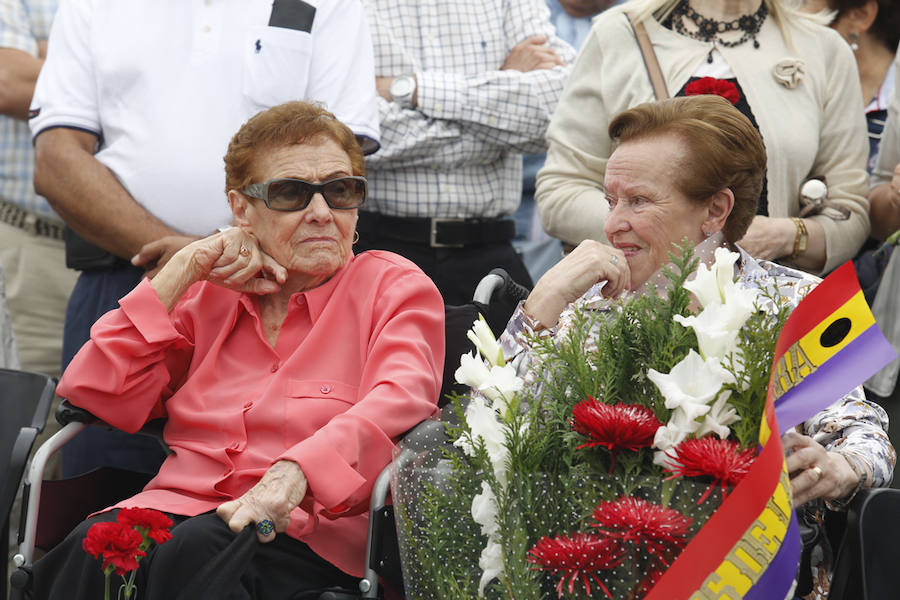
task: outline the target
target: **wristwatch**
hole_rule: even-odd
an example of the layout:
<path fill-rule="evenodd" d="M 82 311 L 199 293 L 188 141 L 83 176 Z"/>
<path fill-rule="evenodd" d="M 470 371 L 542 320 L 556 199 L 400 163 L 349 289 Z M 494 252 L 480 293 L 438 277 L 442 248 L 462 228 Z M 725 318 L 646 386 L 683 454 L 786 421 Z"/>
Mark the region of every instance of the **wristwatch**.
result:
<path fill-rule="evenodd" d="M 389 91 L 393 101 L 403 108 L 413 108 L 413 100 L 417 87 L 417 82 L 414 75 L 402 75 L 395 78 L 390 84 Z"/>
<path fill-rule="evenodd" d="M 792 220 L 797 229 L 797 231 L 794 243 L 793 251 L 790 257 L 792 259 L 796 259 L 801 254 L 807 250 L 808 240 L 808 231 L 805 224 L 802 219 L 795 217 L 791 217 Z"/>

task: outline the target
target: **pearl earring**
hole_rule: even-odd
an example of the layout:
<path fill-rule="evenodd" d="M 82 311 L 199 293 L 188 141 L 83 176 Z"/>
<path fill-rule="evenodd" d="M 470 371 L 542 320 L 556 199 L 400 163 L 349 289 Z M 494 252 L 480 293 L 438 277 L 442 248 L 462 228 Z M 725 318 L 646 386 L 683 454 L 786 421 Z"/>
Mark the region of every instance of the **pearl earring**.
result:
<path fill-rule="evenodd" d="M 859 50 L 859 35 L 855 33 L 849 33 L 848 36 L 849 44 L 852 50 L 855 52 Z"/>

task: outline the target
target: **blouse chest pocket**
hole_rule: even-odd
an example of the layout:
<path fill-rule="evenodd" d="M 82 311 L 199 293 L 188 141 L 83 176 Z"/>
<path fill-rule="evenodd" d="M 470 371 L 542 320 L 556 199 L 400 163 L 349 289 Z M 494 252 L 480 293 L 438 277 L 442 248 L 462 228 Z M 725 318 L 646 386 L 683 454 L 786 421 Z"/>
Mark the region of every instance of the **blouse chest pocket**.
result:
<path fill-rule="evenodd" d="M 284 433 L 286 446 L 290 447 L 309 437 L 329 422 L 336 416 L 350 409 L 357 401 L 358 387 L 337 381 L 327 380 L 293 380 L 288 382 L 284 413 Z"/>
<path fill-rule="evenodd" d="M 308 32 L 280 27 L 261 26 L 252 29 L 247 39 L 244 57 L 242 91 L 250 104 L 260 109 L 277 105 L 288 101 L 305 99 L 312 51 L 312 37 Z"/>

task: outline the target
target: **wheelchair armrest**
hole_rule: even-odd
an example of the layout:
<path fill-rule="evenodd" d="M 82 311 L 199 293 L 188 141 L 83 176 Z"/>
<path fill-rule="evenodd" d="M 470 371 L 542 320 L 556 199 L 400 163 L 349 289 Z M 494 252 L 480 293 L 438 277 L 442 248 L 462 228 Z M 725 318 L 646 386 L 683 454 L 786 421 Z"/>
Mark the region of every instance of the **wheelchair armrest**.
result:
<path fill-rule="evenodd" d="M 55 416 L 58 423 L 62 426 L 68 425 L 70 423 L 81 423 L 87 425 L 104 425 L 104 422 L 85 409 L 72 404 L 64 398 L 57 407 Z M 158 439 L 163 443 L 162 434 L 166 419 L 164 418 L 159 418 L 148 421 L 137 433 L 154 437 Z M 105 426 L 112 427 L 110 424 Z"/>
<path fill-rule="evenodd" d="M 499 300 L 507 302 L 513 306 L 526 299 L 530 292 L 528 288 L 518 283 L 502 268 L 494 268 L 478 284 L 473 295 L 473 300 L 484 305 L 490 305 L 493 300 Z"/>
<path fill-rule="evenodd" d="M 55 413 L 55 417 L 58 423 L 63 426 L 73 422 L 88 424 L 97 423 L 99 419 L 86 410 L 72 404 L 66 399 L 62 399 L 58 405 Z"/>

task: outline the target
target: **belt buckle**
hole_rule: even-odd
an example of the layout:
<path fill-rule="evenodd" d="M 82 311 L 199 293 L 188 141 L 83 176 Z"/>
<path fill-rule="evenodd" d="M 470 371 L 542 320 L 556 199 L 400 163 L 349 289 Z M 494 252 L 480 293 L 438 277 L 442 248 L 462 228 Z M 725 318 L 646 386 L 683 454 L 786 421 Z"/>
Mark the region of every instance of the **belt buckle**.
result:
<path fill-rule="evenodd" d="M 460 218 L 432 218 L 430 221 L 430 234 L 429 245 L 433 248 L 460 248 L 465 246 L 461 243 L 442 243 L 437 241 L 438 227 L 439 223 L 464 223 L 466 219 Z"/>
<path fill-rule="evenodd" d="M 24 217 L 21 228 L 30 235 L 36 236 L 40 234 L 38 227 L 39 223 L 37 216 L 31 213 L 27 213 Z"/>

